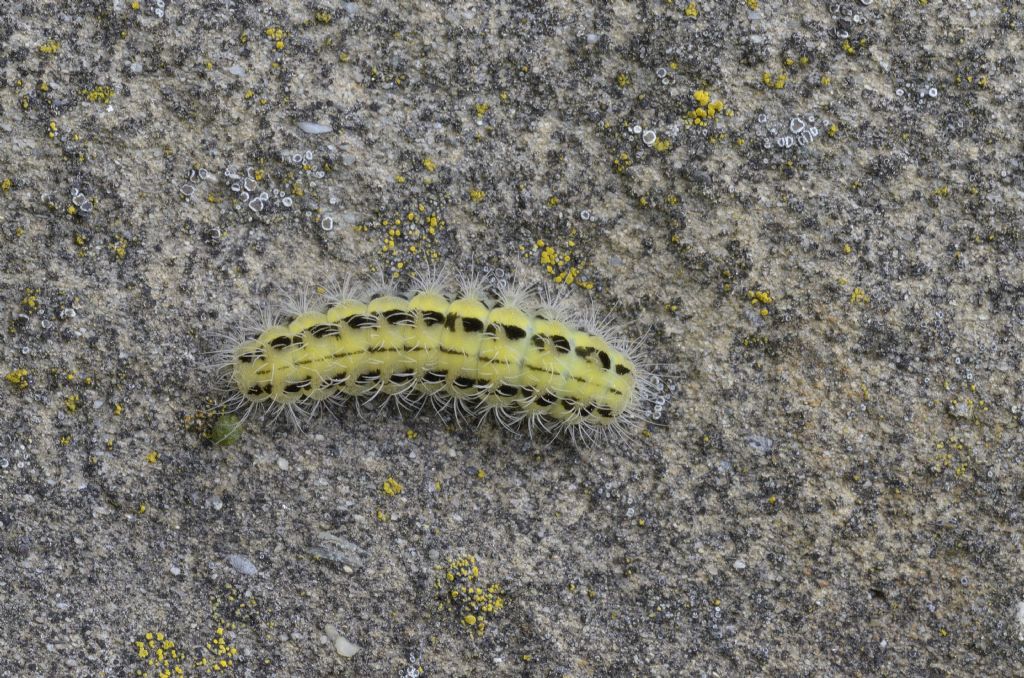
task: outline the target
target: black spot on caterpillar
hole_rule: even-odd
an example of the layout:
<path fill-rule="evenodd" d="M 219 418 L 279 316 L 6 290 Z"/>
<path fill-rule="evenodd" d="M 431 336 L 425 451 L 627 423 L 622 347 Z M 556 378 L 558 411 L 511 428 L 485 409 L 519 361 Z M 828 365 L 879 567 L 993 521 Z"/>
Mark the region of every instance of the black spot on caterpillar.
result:
<path fill-rule="evenodd" d="M 366 315 L 352 315 L 342 319 L 345 322 L 353 329 L 363 329 L 375 327 L 377 326 L 377 320 L 375 317 Z"/>
<path fill-rule="evenodd" d="M 262 358 L 264 354 L 261 348 L 250 352 L 244 353 L 238 356 L 238 360 L 243 363 L 253 363 L 258 359 Z"/>
<path fill-rule="evenodd" d="M 519 389 L 513 385 L 502 384 L 497 388 L 496 392 L 500 395 L 507 398 L 514 397 L 519 394 Z"/>
<path fill-rule="evenodd" d="M 363 386 L 375 383 L 380 379 L 380 371 L 375 371 L 359 375 L 357 378 L 355 383 L 359 386 Z"/>
<path fill-rule="evenodd" d="M 507 338 L 514 341 L 522 339 L 526 337 L 526 332 L 523 328 L 512 325 L 505 325 L 504 328 Z"/>
<path fill-rule="evenodd" d="M 301 337 L 280 336 L 273 339 L 269 342 L 270 347 L 277 350 L 282 350 L 293 345 L 301 346 L 302 342 Z"/>
<path fill-rule="evenodd" d="M 341 332 L 340 327 L 335 324 L 318 324 L 311 327 L 308 331 L 316 338 L 322 338 L 332 336 L 339 336 Z"/>
<path fill-rule="evenodd" d="M 291 383 L 284 386 L 284 391 L 287 393 L 297 393 L 308 388 L 311 384 L 311 380 L 307 379 L 300 382 Z"/>
<path fill-rule="evenodd" d="M 423 311 L 422 315 L 425 325 L 429 327 L 443 322 L 445 318 L 443 314 L 435 311 Z"/>
<path fill-rule="evenodd" d="M 384 311 L 382 315 L 383 315 L 387 322 L 393 325 L 412 325 L 414 322 L 414 316 L 407 312 L 399 310 Z"/>

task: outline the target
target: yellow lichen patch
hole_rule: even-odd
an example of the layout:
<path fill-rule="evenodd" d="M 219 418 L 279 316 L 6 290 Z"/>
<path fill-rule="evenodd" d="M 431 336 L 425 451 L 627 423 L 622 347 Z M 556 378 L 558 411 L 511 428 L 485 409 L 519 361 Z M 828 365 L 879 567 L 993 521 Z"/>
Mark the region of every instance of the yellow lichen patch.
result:
<path fill-rule="evenodd" d="M 850 303 L 866 303 L 870 300 L 869 297 L 861 287 L 855 287 L 850 297 Z"/>
<path fill-rule="evenodd" d="M 200 648 L 194 648 L 187 652 L 162 632 L 148 632 L 138 640 L 133 641 L 134 655 L 138 668 L 133 675 L 157 678 L 171 678 L 175 676 L 210 674 L 232 671 L 240 650 L 228 641 L 225 627 L 235 629 L 235 622 L 223 620 L 222 624 L 210 632 L 209 640 Z M 232 611 L 234 615 L 250 616 L 249 609 L 255 607 L 255 600 L 251 598 L 237 603 L 238 595 L 229 595 L 228 599 L 237 604 Z M 210 599 L 214 607 L 214 619 L 220 619 L 217 609 L 221 599 L 215 596 Z M 233 594 L 238 592 L 232 585 L 226 586 Z"/>
<path fill-rule="evenodd" d="M 586 289 L 592 289 L 593 283 L 580 279 L 581 271 L 583 264 L 574 257 L 573 250 L 577 243 L 571 239 L 566 241 L 566 250 L 561 252 L 541 238 L 534 242 L 534 250 L 537 254 L 539 263 L 543 265 L 553 281 L 557 283 L 570 285 L 574 283 Z M 575 229 L 570 233 L 570 237 L 575 237 Z"/>
<path fill-rule="evenodd" d="M 140 665 L 146 667 L 147 672 L 139 671 L 135 675 L 147 675 L 162 678 L 185 675 L 185 669 L 188 665 L 185 654 L 178 649 L 177 644 L 162 632 L 148 632 L 140 639 L 132 642 L 135 649 L 134 654 Z"/>
<path fill-rule="evenodd" d="M 326 25 L 331 23 L 333 19 L 331 13 L 325 10 L 319 10 L 314 14 L 315 19 L 318 23 Z"/>
<path fill-rule="evenodd" d="M 205 651 L 213 657 L 204 657 L 196 664 L 196 668 L 209 666 L 214 672 L 230 669 L 234 664 L 234 659 L 240 652 L 224 638 L 225 632 L 224 627 L 218 627 L 214 632 L 210 641 L 205 644 Z"/>
<path fill-rule="evenodd" d="M 28 376 L 31 373 L 26 369 L 20 368 L 11 371 L 6 374 L 4 378 L 8 382 L 14 387 L 20 390 L 27 389 L 29 385 Z"/>
<path fill-rule="evenodd" d="M 706 126 L 710 120 L 715 118 L 719 113 L 725 110 L 725 104 L 720 100 L 712 100 L 711 95 L 705 90 L 699 89 L 694 91 L 692 96 L 697 103 L 696 107 L 687 113 L 687 117 L 690 121 L 690 125 Z"/>
<path fill-rule="evenodd" d="M 616 84 L 621 88 L 626 88 L 631 84 L 631 80 L 627 74 L 623 73 L 619 73 L 616 77 Z"/>
<path fill-rule="evenodd" d="M 691 18 L 697 18 L 699 14 L 699 11 L 695 0 L 691 0 L 687 6 L 684 10 L 684 15 Z"/>
<path fill-rule="evenodd" d="M 619 174 L 624 174 L 628 168 L 632 166 L 633 163 L 631 158 L 627 152 L 623 151 L 613 160 L 612 164 L 614 171 Z"/>
<path fill-rule="evenodd" d="M 753 306 L 759 307 L 759 314 L 762 316 L 766 316 L 770 313 L 767 307 L 775 301 L 768 290 L 748 290 L 748 298 Z"/>
<path fill-rule="evenodd" d="M 401 493 L 403 489 L 403 485 L 394 478 L 390 476 L 383 482 L 382 491 L 389 496 L 395 496 Z"/>
<path fill-rule="evenodd" d="M 104 85 L 98 85 L 90 89 L 84 89 L 80 91 L 87 101 L 95 103 L 101 103 L 105 104 L 111 101 L 115 92 L 112 87 Z"/>
<path fill-rule="evenodd" d="M 446 222 L 435 213 L 427 213 L 427 207 L 420 203 L 417 207 L 397 216 L 384 218 L 372 223 L 356 225 L 352 229 L 357 233 L 367 233 L 374 231 L 382 233 L 383 239 L 379 251 L 382 256 L 389 259 L 389 265 L 396 269 L 392 276 L 397 278 L 402 270 L 407 269 L 408 259 L 426 260 L 429 265 L 440 261 L 441 253 L 439 249 L 438 237 L 446 229 Z"/>
<path fill-rule="evenodd" d="M 55 40 L 49 40 L 38 46 L 38 51 L 43 54 L 53 55 L 60 51 L 61 44 Z"/>
<path fill-rule="evenodd" d="M 990 403 L 978 394 L 976 384 L 971 383 L 968 388 L 961 387 L 961 392 L 946 401 L 945 406 L 947 412 L 952 418 L 970 421 L 976 424 L 981 424 L 981 415 L 988 412 L 990 408 Z M 948 380 L 944 384 L 947 391 L 952 389 Z M 938 405 L 942 401 L 936 401 Z"/>
<path fill-rule="evenodd" d="M 762 349 L 769 347 L 771 343 L 770 339 L 764 335 L 756 334 L 752 334 L 742 339 L 742 344 L 745 348 Z"/>
<path fill-rule="evenodd" d="M 0 191 L 5 192 L 3 193 L 9 192 L 13 184 L 12 180 L 9 178 L 4 178 L 0 183 Z"/>
<path fill-rule="evenodd" d="M 972 452 L 965 442 L 955 436 L 951 436 L 945 440 L 936 443 L 935 447 L 937 454 L 930 468 L 934 474 L 939 475 L 948 470 L 952 470 L 955 478 L 962 478 L 967 474 L 970 467 L 970 459 Z"/>
<path fill-rule="evenodd" d="M 282 50 L 285 46 L 284 38 L 286 34 L 282 28 L 274 26 L 272 26 L 265 29 L 265 35 L 274 43 L 275 49 Z"/>
<path fill-rule="evenodd" d="M 501 585 L 496 583 L 485 584 L 480 579 L 480 572 L 476 558 L 473 554 L 449 559 L 445 565 L 435 566 L 440 575 L 434 580 L 438 601 L 438 610 L 452 612 L 462 625 L 468 628 L 471 635 L 478 637 L 483 635 L 490 619 L 506 606 Z"/>
<path fill-rule="evenodd" d="M 766 87 L 776 89 L 782 89 L 785 87 L 788 77 L 786 73 L 781 73 L 773 78 L 772 74 L 767 71 L 762 73 L 761 81 Z"/>
<path fill-rule="evenodd" d="M 37 295 L 41 292 L 38 288 L 25 288 L 25 293 L 21 301 L 21 305 L 28 314 L 34 314 L 39 308 L 39 300 Z"/>
<path fill-rule="evenodd" d="M 429 172 L 434 172 L 436 169 L 436 163 L 429 157 L 424 157 L 422 161 L 423 167 Z"/>
<path fill-rule="evenodd" d="M 127 251 L 127 241 L 123 236 L 118 236 L 115 242 L 110 245 L 110 247 L 115 256 L 118 260 L 122 260 L 125 258 Z"/>
<path fill-rule="evenodd" d="M 68 412 L 74 413 L 78 409 L 80 402 L 80 396 L 76 394 L 72 395 L 65 399 L 65 406 Z"/>
<path fill-rule="evenodd" d="M 485 192 L 477 188 L 469 190 L 469 195 L 470 199 L 474 202 L 479 202 L 483 200 L 485 196 Z"/>

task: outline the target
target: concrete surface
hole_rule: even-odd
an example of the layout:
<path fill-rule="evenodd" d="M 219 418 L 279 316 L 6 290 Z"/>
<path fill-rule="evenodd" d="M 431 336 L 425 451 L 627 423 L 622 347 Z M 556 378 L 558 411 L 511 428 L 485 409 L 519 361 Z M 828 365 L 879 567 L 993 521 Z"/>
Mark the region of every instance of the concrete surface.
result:
<path fill-rule="evenodd" d="M 1024 235 L 1022 231 L 1022 6 L 1015 1 L 650 2 L 344 3 L 120 1 L 0 3 L 0 407 L 0 676 L 397 675 L 675 676 L 1020 675 L 1024 669 L 1021 500 L 1024 495 Z M 632 445 L 576 449 L 508 434 L 490 424 L 460 429 L 436 416 L 344 409 L 295 431 L 284 422 L 251 421 L 233 446 L 207 440 L 219 395 L 205 358 L 230 333 L 309 285 L 376 270 L 404 275 L 431 262 L 571 287 L 573 297 L 611 313 L 631 337 L 643 334 L 666 390 L 660 421 Z M 489 614 L 452 601 L 452 588 L 482 598 Z"/>

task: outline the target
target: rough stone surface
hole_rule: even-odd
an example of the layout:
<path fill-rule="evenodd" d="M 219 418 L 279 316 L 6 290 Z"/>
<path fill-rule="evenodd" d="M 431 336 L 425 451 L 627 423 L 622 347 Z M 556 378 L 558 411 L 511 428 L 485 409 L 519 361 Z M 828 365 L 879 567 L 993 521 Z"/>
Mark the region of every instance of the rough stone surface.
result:
<path fill-rule="evenodd" d="M 1020 675 L 1024 634 L 1021 541 L 1024 305 L 1022 7 L 1008 0 L 635 2 L 352 3 L 119 1 L 0 3 L 0 377 L 0 675 L 159 676 L 163 670 L 230 675 Z M 310 285 L 375 270 L 404 277 L 429 262 L 571 287 L 574 298 L 610 312 L 629 336 L 643 335 L 665 388 L 659 421 L 633 444 L 579 448 L 512 435 L 489 423 L 461 429 L 434 415 L 344 408 L 295 430 L 284 421 L 249 421 L 235 444 L 217 447 L 206 438 L 220 394 L 204 365 L 229 335 Z M 475 555 L 478 585 L 503 603 L 485 622 L 447 601 L 449 560 Z M 332 636 L 361 649 L 342 657 Z"/>

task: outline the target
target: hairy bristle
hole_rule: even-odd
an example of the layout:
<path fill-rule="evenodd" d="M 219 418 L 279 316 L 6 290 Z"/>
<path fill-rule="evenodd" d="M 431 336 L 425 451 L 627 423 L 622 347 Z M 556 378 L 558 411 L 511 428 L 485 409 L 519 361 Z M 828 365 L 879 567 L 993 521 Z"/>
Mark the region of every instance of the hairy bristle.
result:
<path fill-rule="evenodd" d="M 427 293 L 441 295 L 446 295 L 453 286 L 453 282 L 451 274 L 446 266 L 437 266 L 435 267 L 427 267 L 423 270 L 413 275 L 410 287 L 410 295 L 414 295 L 418 293 Z"/>

